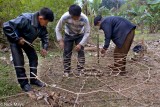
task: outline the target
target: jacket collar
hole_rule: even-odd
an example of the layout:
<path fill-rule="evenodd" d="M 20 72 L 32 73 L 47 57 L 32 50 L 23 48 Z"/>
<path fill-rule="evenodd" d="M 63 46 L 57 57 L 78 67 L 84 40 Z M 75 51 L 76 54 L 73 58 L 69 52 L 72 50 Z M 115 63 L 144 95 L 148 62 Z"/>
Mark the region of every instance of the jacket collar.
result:
<path fill-rule="evenodd" d="M 100 29 L 101 31 L 103 23 L 105 19 L 106 18 L 102 18 L 101 21 L 99 30 Z"/>
<path fill-rule="evenodd" d="M 31 24 L 35 27 L 38 27 L 39 25 L 38 18 L 39 12 L 36 12 L 35 14 L 34 12 L 31 20 Z"/>

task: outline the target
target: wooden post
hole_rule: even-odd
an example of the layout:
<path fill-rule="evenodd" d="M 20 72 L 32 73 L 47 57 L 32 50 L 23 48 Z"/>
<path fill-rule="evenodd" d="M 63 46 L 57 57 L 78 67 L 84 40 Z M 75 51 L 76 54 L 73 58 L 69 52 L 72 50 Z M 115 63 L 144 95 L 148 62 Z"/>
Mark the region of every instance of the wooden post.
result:
<path fill-rule="evenodd" d="M 99 65 L 99 55 L 100 57 L 99 52 L 99 34 L 97 32 L 97 62 Z"/>

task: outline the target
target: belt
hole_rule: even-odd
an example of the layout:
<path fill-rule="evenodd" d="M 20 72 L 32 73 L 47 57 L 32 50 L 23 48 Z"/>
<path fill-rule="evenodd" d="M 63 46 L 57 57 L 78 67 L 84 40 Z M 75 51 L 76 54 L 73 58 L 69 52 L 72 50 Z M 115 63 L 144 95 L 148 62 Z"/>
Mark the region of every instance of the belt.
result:
<path fill-rule="evenodd" d="M 66 36 L 73 36 L 71 37 L 76 36 L 80 36 L 85 34 L 81 33 L 83 34 L 69 34 L 65 33 Z"/>

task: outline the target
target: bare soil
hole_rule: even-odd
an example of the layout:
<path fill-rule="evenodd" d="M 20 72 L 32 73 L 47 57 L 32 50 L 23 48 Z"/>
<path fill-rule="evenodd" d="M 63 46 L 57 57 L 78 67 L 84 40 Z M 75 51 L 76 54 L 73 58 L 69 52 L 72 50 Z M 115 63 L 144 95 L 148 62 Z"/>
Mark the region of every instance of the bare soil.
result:
<path fill-rule="evenodd" d="M 147 51 L 144 56 L 138 61 L 131 61 L 130 58 L 134 55 L 131 50 L 127 58 L 127 63 L 126 70 L 128 73 L 124 76 L 116 75 L 112 75 L 112 70 L 106 66 L 113 63 L 113 47 L 110 48 L 106 54 L 106 56 L 99 59 L 100 63 L 97 63 L 98 61 L 96 54 L 96 52 L 86 52 L 86 63 L 85 68 L 92 69 L 97 69 L 93 71 L 88 70 L 88 75 L 76 76 L 77 53 L 76 55 L 75 51 L 72 56 L 72 69 L 73 75 L 69 77 L 63 77 L 63 69 L 62 56 L 60 55 L 55 56 L 51 56 L 45 59 L 41 59 L 39 63 L 39 79 L 46 83 L 49 87 L 41 88 L 34 87 L 35 90 L 41 92 L 54 92 L 61 95 L 58 101 L 58 105 L 54 106 L 55 107 L 61 107 L 59 106 L 66 107 L 146 107 L 144 106 L 151 107 L 160 107 L 160 73 L 159 69 L 160 57 L 160 44 L 159 46 L 160 40 L 154 41 L 147 41 L 146 43 L 147 47 Z M 6 98 L 0 99 L 0 106 L 5 106 L 5 104 L 9 104 L 14 106 L 16 104 L 22 104 L 19 106 L 30 107 L 53 107 L 50 103 L 50 106 L 44 99 L 38 100 L 34 100 L 28 97 L 27 94 L 22 92 L 16 95 Z M 96 72 L 100 72 L 99 71 L 103 73 L 103 75 L 96 75 Z M 90 76 L 89 74 L 94 74 Z"/>

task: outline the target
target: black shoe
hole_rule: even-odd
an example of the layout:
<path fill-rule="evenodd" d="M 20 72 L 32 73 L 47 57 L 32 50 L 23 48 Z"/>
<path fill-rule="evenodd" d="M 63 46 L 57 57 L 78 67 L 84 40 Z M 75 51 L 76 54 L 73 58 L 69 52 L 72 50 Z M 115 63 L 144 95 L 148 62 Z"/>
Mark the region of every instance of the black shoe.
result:
<path fill-rule="evenodd" d="M 45 87 L 46 85 L 46 84 L 38 80 L 33 80 L 35 81 L 31 81 L 30 84 L 35 85 L 41 87 Z"/>
<path fill-rule="evenodd" d="M 27 84 L 21 87 L 23 91 L 28 92 L 32 90 L 31 86 L 29 85 L 31 84 Z"/>
<path fill-rule="evenodd" d="M 127 72 L 123 71 L 124 72 L 120 72 L 121 77 L 122 76 L 126 76 Z"/>
<path fill-rule="evenodd" d="M 81 76 L 84 72 L 85 69 L 83 68 L 79 69 L 77 69 L 77 73 L 76 74 L 77 76 Z"/>

